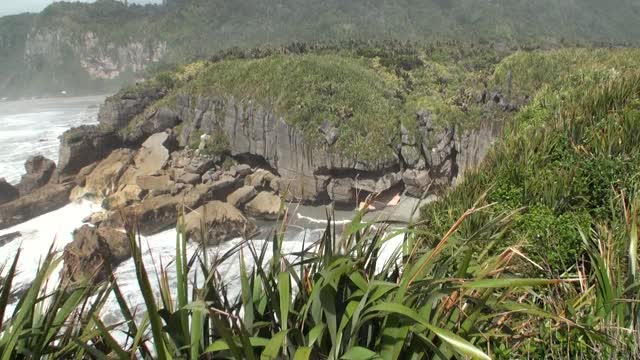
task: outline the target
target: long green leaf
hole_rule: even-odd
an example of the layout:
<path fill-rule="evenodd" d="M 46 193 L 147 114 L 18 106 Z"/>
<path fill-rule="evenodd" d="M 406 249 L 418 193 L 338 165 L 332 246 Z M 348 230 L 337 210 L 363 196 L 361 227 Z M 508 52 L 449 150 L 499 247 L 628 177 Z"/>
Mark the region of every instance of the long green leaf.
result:
<path fill-rule="evenodd" d="M 437 327 L 430 323 L 415 311 L 401 304 L 387 302 L 376 305 L 369 309 L 369 312 L 394 313 L 402 315 L 416 322 L 425 327 L 437 335 L 440 339 L 448 344 L 456 351 L 463 355 L 476 359 L 491 359 L 484 352 L 459 336 L 454 334 L 447 330 Z"/>

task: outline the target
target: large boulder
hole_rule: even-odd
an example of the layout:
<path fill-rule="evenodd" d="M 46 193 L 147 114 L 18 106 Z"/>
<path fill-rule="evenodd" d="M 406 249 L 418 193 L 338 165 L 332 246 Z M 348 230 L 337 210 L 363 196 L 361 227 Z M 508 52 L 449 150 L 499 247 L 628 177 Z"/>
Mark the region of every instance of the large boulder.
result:
<path fill-rule="evenodd" d="M 231 205 L 238 208 L 242 208 L 245 204 L 254 198 L 257 194 L 255 188 L 251 186 L 244 186 L 235 191 L 228 196 L 227 197 L 227 202 Z"/>
<path fill-rule="evenodd" d="M 183 202 L 183 196 L 179 195 L 173 196 L 168 194 L 152 197 L 148 197 L 139 203 L 135 204 L 123 209 L 122 213 L 128 222 L 137 223 L 140 233 L 145 236 L 154 234 L 175 226 L 181 206 Z"/>
<path fill-rule="evenodd" d="M 73 235 L 73 241 L 65 247 L 63 257 L 64 264 L 62 272 L 63 281 L 67 281 L 71 283 L 81 283 L 85 282 L 94 284 L 107 280 L 109 273 L 109 267 L 114 268 L 119 264 L 131 257 L 131 249 L 129 241 L 126 234 L 120 231 L 106 227 L 95 227 L 85 225 L 75 231 Z"/>
<path fill-rule="evenodd" d="M 253 199 L 245 205 L 245 210 L 247 214 L 254 217 L 267 219 L 270 220 L 275 220 L 279 217 L 282 204 L 282 199 L 273 193 L 264 191 L 260 193 Z"/>
<path fill-rule="evenodd" d="M 163 169 L 167 164 L 169 160 L 173 141 L 172 137 L 169 133 L 163 132 L 152 135 L 143 143 L 134 160 L 136 169 L 136 173 L 138 176 L 145 175 L 152 175 Z"/>
<path fill-rule="evenodd" d="M 3 178 L 0 178 L 0 205 L 10 202 L 17 199 L 20 195 L 18 189 L 9 183 Z"/>
<path fill-rule="evenodd" d="M 118 191 L 120 184 L 120 180 L 130 166 L 132 165 L 135 152 L 129 149 L 119 149 L 114 151 L 105 159 L 99 162 L 90 174 L 86 176 L 85 180 L 84 193 L 91 194 L 101 197 L 106 197 Z"/>
<path fill-rule="evenodd" d="M 21 180 L 17 187 L 21 194 L 26 194 L 47 184 L 51 178 L 56 168 L 55 162 L 41 155 L 37 155 L 29 158 L 25 163 L 26 174 L 22 176 Z"/>
<path fill-rule="evenodd" d="M 168 193 L 175 184 L 168 175 L 156 176 L 147 175 L 143 175 L 136 178 L 136 185 L 143 190 L 150 191 L 158 191 Z"/>
<path fill-rule="evenodd" d="M 143 199 L 143 198 L 147 192 L 136 185 L 126 184 L 122 188 L 112 195 L 106 198 L 102 205 L 107 209 L 115 210 L 123 208 Z"/>
<path fill-rule="evenodd" d="M 227 198 L 229 194 L 236 190 L 240 184 L 238 180 L 229 176 L 222 176 L 219 180 L 203 184 L 199 184 L 187 191 L 187 192 L 184 198 L 184 204 L 189 208 L 193 209 L 202 205 L 207 202 L 214 200 L 223 200 Z"/>
<path fill-rule="evenodd" d="M 48 184 L 43 187 L 32 192 L 13 201 L 0 206 L 0 230 L 26 221 L 49 212 L 59 209 L 69 202 L 69 196 L 73 186 L 70 182 L 63 184 Z"/>
<path fill-rule="evenodd" d="M 121 142 L 114 132 L 95 126 L 86 125 L 68 130 L 61 136 L 61 140 L 57 173 L 59 177 L 63 178 L 67 176 L 76 174 L 82 168 L 104 158 L 114 150 L 120 146 Z"/>
<path fill-rule="evenodd" d="M 198 208 L 185 216 L 185 230 L 189 234 L 190 238 L 198 242 L 205 242 L 209 245 L 215 245 L 231 239 L 240 237 L 245 238 L 251 236 L 256 230 L 256 225 L 245 217 L 239 210 L 230 204 L 218 201 L 212 201 Z M 200 228 L 204 222 L 205 229 Z M 202 238 L 204 232 L 205 239 Z"/>

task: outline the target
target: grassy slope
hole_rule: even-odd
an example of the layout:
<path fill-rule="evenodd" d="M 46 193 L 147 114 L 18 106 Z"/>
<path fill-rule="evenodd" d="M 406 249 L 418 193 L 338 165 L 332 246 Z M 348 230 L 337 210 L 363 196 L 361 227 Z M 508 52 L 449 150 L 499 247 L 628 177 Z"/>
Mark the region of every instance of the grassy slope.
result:
<path fill-rule="evenodd" d="M 538 95 L 517 117 L 509 135 L 498 145 L 479 169 L 466 177 L 463 182 L 440 201 L 423 209 L 423 217 L 436 233 L 446 227 L 445 223 L 459 216 L 479 199 L 481 204 L 496 204 L 461 228 L 459 235 L 463 238 L 472 234 L 487 221 L 498 214 L 524 208 L 515 218 L 510 231 L 510 244 L 525 243 L 533 259 L 560 273 L 574 265 L 583 248 L 583 242 L 579 230 L 589 234 L 589 227 L 597 223 L 615 221 L 611 214 L 612 206 L 619 200 L 621 192 L 631 197 L 638 187 L 637 176 L 640 170 L 640 138 L 636 129 L 640 126 L 640 79 L 637 69 L 640 64 L 638 50 L 598 50 L 568 49 L 549 52 L 519 53 L 508 58 L 496 67 L 496 81 L 502 80 L 504 72 L 513 71 L 514 93 L 538 90 Z"/>
<path fill-rule="evenodd" d="M 357 154 L 360 160 L 382 160 L 396 152 L 394 145 L 399 143 L 399 128 L 401 123 L 410 130 L 414 130 L 417 110 L 429 110 L 437 122 L 448 125 L 455 123 L 474 125 L 479 121 L 494 116 L 482 105 L 475 102 L 476 94 L 489 79 L 493 66 L 503 55 L 488 47 L 474 47 L 441 45 L 438 49 L 407 46 L 375 46 L 366 44 L 354 48 L 324 48 L 308 51 L 303 54 L 275 54 L 255 59 L 229 59 L 212 62 L 196 62 L 169 73 L 163 73 L 157 78 L 175 86 L 174 94 L 184 92 L 200 95 L 215 95 L 233 96 L 237 99 L 257 101 L 264 105 L 271 106 L 290 123 L 302 130 L 310 144 L 318 144 L 324 141 L 316 129 L 326 120 L 340 129 L 340 136 L 334 149 L 347 154 Z M 156 106 L 164 105 L 169 100 L 163 99 Z M 141 120 L 133 119 L 132 125 Z"/>

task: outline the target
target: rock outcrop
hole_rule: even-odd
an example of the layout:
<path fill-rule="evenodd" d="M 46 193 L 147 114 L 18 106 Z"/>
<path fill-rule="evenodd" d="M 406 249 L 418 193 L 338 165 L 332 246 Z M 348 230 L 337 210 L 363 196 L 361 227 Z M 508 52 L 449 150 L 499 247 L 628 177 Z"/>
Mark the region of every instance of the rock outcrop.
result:
<path fill-rule="evenodd" d="M 8 203 L 17 199 L 20 195 L 18 189 L 9 183 L 3 178 L 0 178 L 0 205 Z"/>
<path fill-rule="evenodd" d="M 478 165 L 488 151 L 501 129 L 501 124 L 488 121 L 467 129 L 455 124 L 435 124 L 429 111 L 421 111 L 416 114 L 417 128 L 413 133 L 402 127 L 398 129 L 398 138 L 403 139 L 394 151 L 393 145 L 376 160 L 360 160 L 356 154 L 342 154 L 332 147 L 341 133 L 338 128 L 325 121 L 317 130 L 322 142 L 311 145 L 301 131 L 290 125 L 269 106 L 262 106 L 250 100 L 216 96 L 198 97 L 182 94 L 177 97 L 175 111 L 183 123 L 178 138 L 180 146 L 186 146 L 199 141 L 198 137 L 203 133 L 221 132 L 229 139 L 229 152 L 239 158 L 249 157 L 262 160 L 277 173 L 276 179 L 267 179 L 268 185 L 252 178 L 264 175 L 256 173 L 247 179 L 247 184 L 262 189 L 270 189 L 286 195 L 287 200 L 300 200 L 308 202 L 320 202 L 330 200 L 348 203 L 354 199 L 352 193 L 364 191 L 371 193 L 384 192 L 402 183 L 411 195 L 417 196 L 428 190 L 435 192 L 454 183 L 465 171 Z M 499 99 L 487 101 L 487 107 L 497 107 L 501 111 L 512 111 L 515 106 Z M 350 182 L 345 179 L 358 180 Z"/>
<path fill-rule="evenodd" d="M 227 203 L 233 206 L 238 208 L 242 208 L 245 204 L 254 198 L 257 194 L 257 192 L 253 186 L 244 186 L 227 196 Z"/>
<path fill-rule="evenodd" d="M 84 193 L 94 195 L 100 198 L 108 196 L 117 191 L 121 178 L 133 162 L 135 152 L 129 149 L 119 149 L 114 151 L 106 158 L 98 163 L 96 167 L 86 176 L 85 180 Z"/>
<path fill-rule="evenodd" d="M 61 140 L 57 173 L 59 177 L 74 175 L 83 168 L 102 159 L 120 146 L 121 142 L 114 132 L 103 129 L 97 126 L 86 125 L 68 130 L 61 136 Z"/>
<path fill-rule="evenodd" d="M 27 194 L 47 184 L 51 178 L 56 168 L 55 162 L 41 155 L 37 155 L 29 158 L 25 163 L 26 174 L 22 176 L 21 180 L 17 187 L 20 193 L 23 195 Z"/>
<path fill-rule="evenodd" d="M 273 193 L 264 191 L 260 193 L 245 205 L 245 210 L 248 215 L 269 220 L 275 220 L 279 217 L 282 205 L 282 201 L 281 198 Z"/>
<path fill-rule="evenodd" d="M 65 247 L 63 257 L 64 264 L 62 272 L 62 278 L 64 282 L 77 283 L 94 284 L 106 280 L 109 274 L 108 271 L 109 267 L 113 268 L 122 262 L 131 257 L 131 248 L 126 234 L 120 231 L 106 227 L 94 227 L 86 225 L 74 231 L 73 237 L 73 241 Z"/>
<path fill-rule="evenodd" d="M 185 230 L 189 234 L 190 238 L 198 242 L 205 242 L 209 245 L 216 245 L 231 239 L 240 237 L 244 238 L 253 235 L 257 229 L 254 223 L 249 220 L 236 208 L 230 204 L 219 201 L 212 201 L 188 214 L 185 217 Z M 204 223 L 205 229 L 200 226 Z M 203 238 L 203 232 L 205 237 Z"/>
<path fill-rule="evenodd" d="M 145 84 L 138 86 L 124 89 L 115 95 L 108 98 L 100 109 L 98 117 L 100 123 L 104 128 L 112 130 L 118 130 L 127 127 L 132 119 L 136 116 L 143 113 L 146 108 L 154 102 L 165 96 L 166 92 L 161 87 Z M 141 130 L 141 136 L 145 131 L 149 131 L 147 135 L 166 129 L 159 127 L 155 129 L 154 123 L 161 123 L 167 119 L 155 120 L 157 112 L 145 119 L 145 123 L 149 122 L 152 124 L 146 125 L 142 125 L 141 128 L 137 128 L 133 131 Z"/>
<path fill-rule="evenodd" d="M 33 218 L 58 209 L 66 205 L 69 201 L 69 196 L 73 187 L 73 183 L 57 184 L 51 184 L 51 183 L 11 202 L 0 205 L 0 229 L 10 227 Z"/>

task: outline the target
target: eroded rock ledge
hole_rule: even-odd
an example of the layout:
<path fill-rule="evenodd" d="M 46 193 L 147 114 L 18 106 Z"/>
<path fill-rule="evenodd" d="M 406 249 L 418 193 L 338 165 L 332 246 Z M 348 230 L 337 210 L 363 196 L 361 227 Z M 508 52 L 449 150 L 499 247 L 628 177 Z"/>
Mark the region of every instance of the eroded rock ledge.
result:
<path fill-rule="evenodd" d="M 472 128 L 435 124 L 429 111 L 421 111 L 416 114 L 417 130 L 409 131 L 398 124 L 397 144 L 379 144 L 385 149 L 377 160 L 361 159 L 358 153 L 344 154 L 333 148 L 341 130 L 325 122 L 318 129 L 312 146 L 308 135 L 291 126 L 271 108 L 258 105 L 250 100 L 231 97 L 206 97 L 181 94 L 173 101 L 164 101 L 165 92 L 161 89 L 145 88 L 137 92 L 125 91 L 107 100 L 101 109 L 98 126 L 85 126 L 69 130 L 61 137 L 60 160 L 58 166 L 39 156 L 26 163 L 27 174 L 16 188 L 0 180 L 0 228 L 11 226 L 62 206 L 68 202 L 86 198 L 102 202 L 104 210 L 85 219 L 91 226 L 76 231 L 74 243 L 65 250 L 65 276 L 73 282 L 83 279 L 90 273 L 98 280 L 105 278 L 100 272 L 101 264 L 108 262 L 114 266 L 129 255 L 123 250 L 123 218 L 136 222 L 142 235 L 150 235 L 175 226 L 179 214 L 186 213 L 187 231 L 194 240 L 215 244 L 235 237 L 251 235 L 256 229 L 254 219 L 276 219 L 281 217 L 288 201 L 312 203 L 333 203 L 354 207 L 365 195 L 392 190 L 418 197 L 450 186 L 467 171 L 480 163 L 501 131 L 501 124 L 488 119 Z M 496 94 L 481 98 L 487 107 L 496 107 L 504 111 L 513 111 L 515 107 Z"/>

